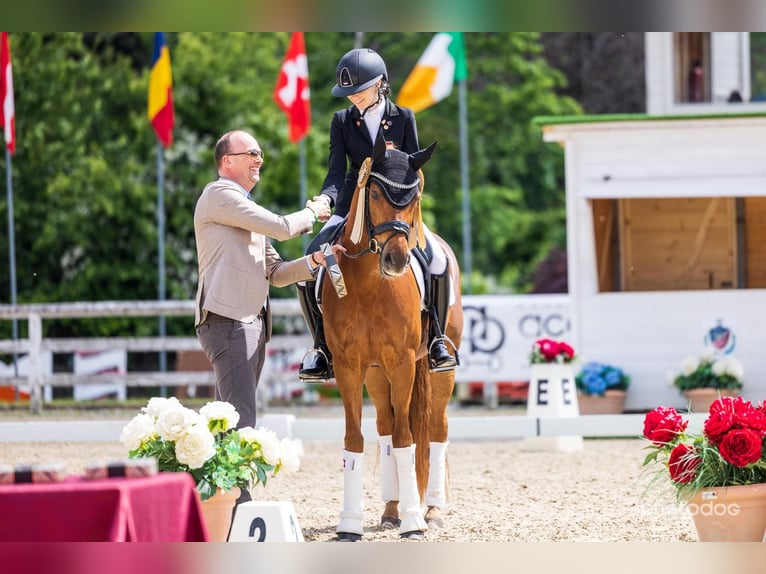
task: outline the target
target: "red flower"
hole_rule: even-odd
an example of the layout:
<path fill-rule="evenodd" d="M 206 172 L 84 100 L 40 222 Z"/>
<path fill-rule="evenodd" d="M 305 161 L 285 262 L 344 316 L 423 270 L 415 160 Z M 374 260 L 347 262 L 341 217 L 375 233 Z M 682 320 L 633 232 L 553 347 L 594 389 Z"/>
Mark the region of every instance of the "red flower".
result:
<path fill-rule="evenodd" d="M 559 342 L 549 339 L 542 339 L 538 342 L 540 347 L 540 351 L 547 361 L 555 361 L 556 356 L 559 354 Z"/>
<path fill-rule="evenodd" d="M 646 414 L 644 421 L 644 436 L 653 442 L 656 446 L 666 446 L 677 438 L 688 427 L 688 421 L 684 421 L 675 408 L 660 406 Z"/>
<path fill-rule="evenodd" d="M 731 410 L 723 408 L 714 408 L 711 404 L 710 413 L 704 424 L 704 433 L 713 444 L 718 445 L 726 433 L 732 429 L 734 422 L 734 416 Z"/>
<path fill-rule="evenodd" d="M 757 432 L 762 436 L 766 433 L 766 412 L 761 408 L 757 408 L 750 402 L 740 397 L 721 397 L 711 404 L 709 417 L 705 424 L 705 433 L 716 445 L 727 430 L 748 428 Z M 713 427 L 712 434 L 708 432 L 708 420 Z M 728 421 L 729 428 L 724 428 Z"/>
<path fill-rule="evenodd" d="M 697 470 L 701 462 L 696 449 L 684 443 L 680 443 L 671 452 L 668 459 L 668 467 L 671 478 L 674 482 L 681 483 L 686 483 L 690 482 L 695 478 Z"/>
<path fill-rule="evenodd" d="M 760 460 L 763 446 L 761 436 L 759 433 L 750 429 L 733 429 L 722 438 L 719 448 L 721 455 L 728 463 L 738 467 L 744 467 Z"/>
<path fill-rule="evenodd" d="M 571 360 L 574 356 L 574 351 L 571 346 L 564 342 L 559 342 L 559 354 L 563 354 L 567 356 L 567 360 Z"/>

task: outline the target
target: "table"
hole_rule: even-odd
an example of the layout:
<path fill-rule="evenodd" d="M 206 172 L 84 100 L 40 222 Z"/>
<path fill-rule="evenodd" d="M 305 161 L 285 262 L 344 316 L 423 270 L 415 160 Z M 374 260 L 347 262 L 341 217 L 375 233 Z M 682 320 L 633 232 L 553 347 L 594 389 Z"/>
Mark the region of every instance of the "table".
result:
<path fill-rule="evenodd" d="M 0 541 L 30 542 L 117 541 L 165 542 L 208 541 L 208 535 L 193 479 L 188 473 L 160 473 L 151 477 L 86 480 L 81 477 L 70 477 L 57 483 L 0 485 Z"/>

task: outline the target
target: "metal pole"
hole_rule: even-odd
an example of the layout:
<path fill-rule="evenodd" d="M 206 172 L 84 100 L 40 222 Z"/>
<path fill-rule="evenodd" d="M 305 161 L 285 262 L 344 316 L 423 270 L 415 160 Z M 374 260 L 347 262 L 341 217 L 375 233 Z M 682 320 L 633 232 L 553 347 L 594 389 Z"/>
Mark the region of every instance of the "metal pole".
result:
<path fill-rule="evenodd" d="M 299 141 L 299 161 L 300 183 L 300 202 L 299 209 L 303 209 L 307 200 L 307 179 L 306 154 L 305 137 Z M 309 243 L 309 234 L 302 234 L 302 244 L 303 252 L 305 253 Z"/>
<path fill-rule="evenodd" d="M 363 43 L 364 36 L 365 32 L 355 32 L 355 41 L 354 48 L 357 49 L 361 48 Z"/>
<path fill-rule="evenodd" d="M 463 270 L 462 275 L 468 279 L 463 281 L 463 285 L 465 293 L 471 293 L 472 257 L 472 240 L 470 206 L 469 171 L 468 161 L 467 110 L 466 81 L 462 80 L 458 82 L 459 94 L 460 165 L 461 169 L 463 250 Z"/>
<path fill-rule="evenodd" d="M 11 305 L 16 305 L 17 301 L 17 286 L 16 271 L 15 248 L 15 233 L 12 176 L 11 154 L 7 146 L 5 150 L 6 166 L 6 178 L 8 213 L 9 258 L 10 276 L 10 301 Z M 18 322 L 15 317 L 12 321 L 12 337 L 13 341 L 18 340 Z M 13 352 L 14 376 L 18 377 L 17 353 Z M 18 387 L 15 387 L 15 398 L 18 402 L 19 396 L 19 392 Z"/>
<path fill-rule="evenodd" d="M 157 165 L 158 187 L 157 212 L 158 244 L 158 301 L 164 301 L 166 293 L 165 277 L 166 273 L 165 266 L 165 219 L 164 196 L 164 177 L 163 148 L 161 142 L 157 141 Z M 161 372 L 166 372 L 167 368 L 167 355 L 164 349 L 159 353 L 159 368 Z M 159 320 L 159 337 L 165 337 L 166 333 L 166 319 L 164 315 L 160 315 Z M 160 394 L 163 398 L 167 395 L 166 386 L 160 387 Z"/>

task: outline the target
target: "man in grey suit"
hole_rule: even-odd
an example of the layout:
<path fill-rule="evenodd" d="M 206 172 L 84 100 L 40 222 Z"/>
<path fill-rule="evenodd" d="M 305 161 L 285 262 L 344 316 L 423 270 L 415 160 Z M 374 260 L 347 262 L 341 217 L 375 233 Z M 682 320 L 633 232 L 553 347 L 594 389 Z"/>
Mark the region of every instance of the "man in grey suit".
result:
<path fill-rule="evenodd" d="M 196 332 L 203 350 L 213 366 L 216 382 L 215 399 L 229 402 L 236 408 L 240 416 L 238 427 L 256 426 L 256 390 L 265 358 L 265 345 L 271 334 L 271 320 L 268 303 L 269 284 L 283 286 L 313 278 L 319 266 L 326 262 L 320 250 L 296 260 L 284 261 L 269 240 L 285 240 L 311 232 L 316 221 L 326 221 L 331 215 L 329 206 L 322 200 L 309 200 L 304 209 L 284 216 L 273 213 L 251 199 L 250 192 L 260 179 L 260 169 L 264 160 L 263 153 L 255 138 L 244 130 L 234 130 L 222 135 L 215 146 L 215 159 L 219 178 L 205 187 L 197 202 L 194 214 L 195 237 L 198 257 L 198 288 L 196 298 L 195 321 Z M 334 249 L 339 255 L 343 249 L 339 247 Z"/>

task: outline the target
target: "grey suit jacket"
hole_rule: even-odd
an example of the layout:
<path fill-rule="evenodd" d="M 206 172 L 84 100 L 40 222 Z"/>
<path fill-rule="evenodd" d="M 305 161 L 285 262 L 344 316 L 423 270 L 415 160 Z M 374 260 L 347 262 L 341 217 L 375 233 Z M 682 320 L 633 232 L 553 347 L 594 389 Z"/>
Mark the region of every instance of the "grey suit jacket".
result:
<path fill-rule="evenodd" d="M 269 284 L 282 287 L 299 281 L 312 279 L 305 257 L 291 261 L 284 261 L 268 239 L 286 240 L 313 230 L 314 214 L 309 208 L 283 216 L 273 213 L 245 197 L 240 186 L 232 180 L 221 178 L 208 184 L 198 199 L 194 214 L 194 223 L 198 262 L 198 286 L 196 298 L 195 326 L 203 322 L 209 312 L 247 323 L 252 322 L 266 306 L 265 334 L 268 341 L 271 331 L 271 319 L 268 313 L 268 294 Z"/>

